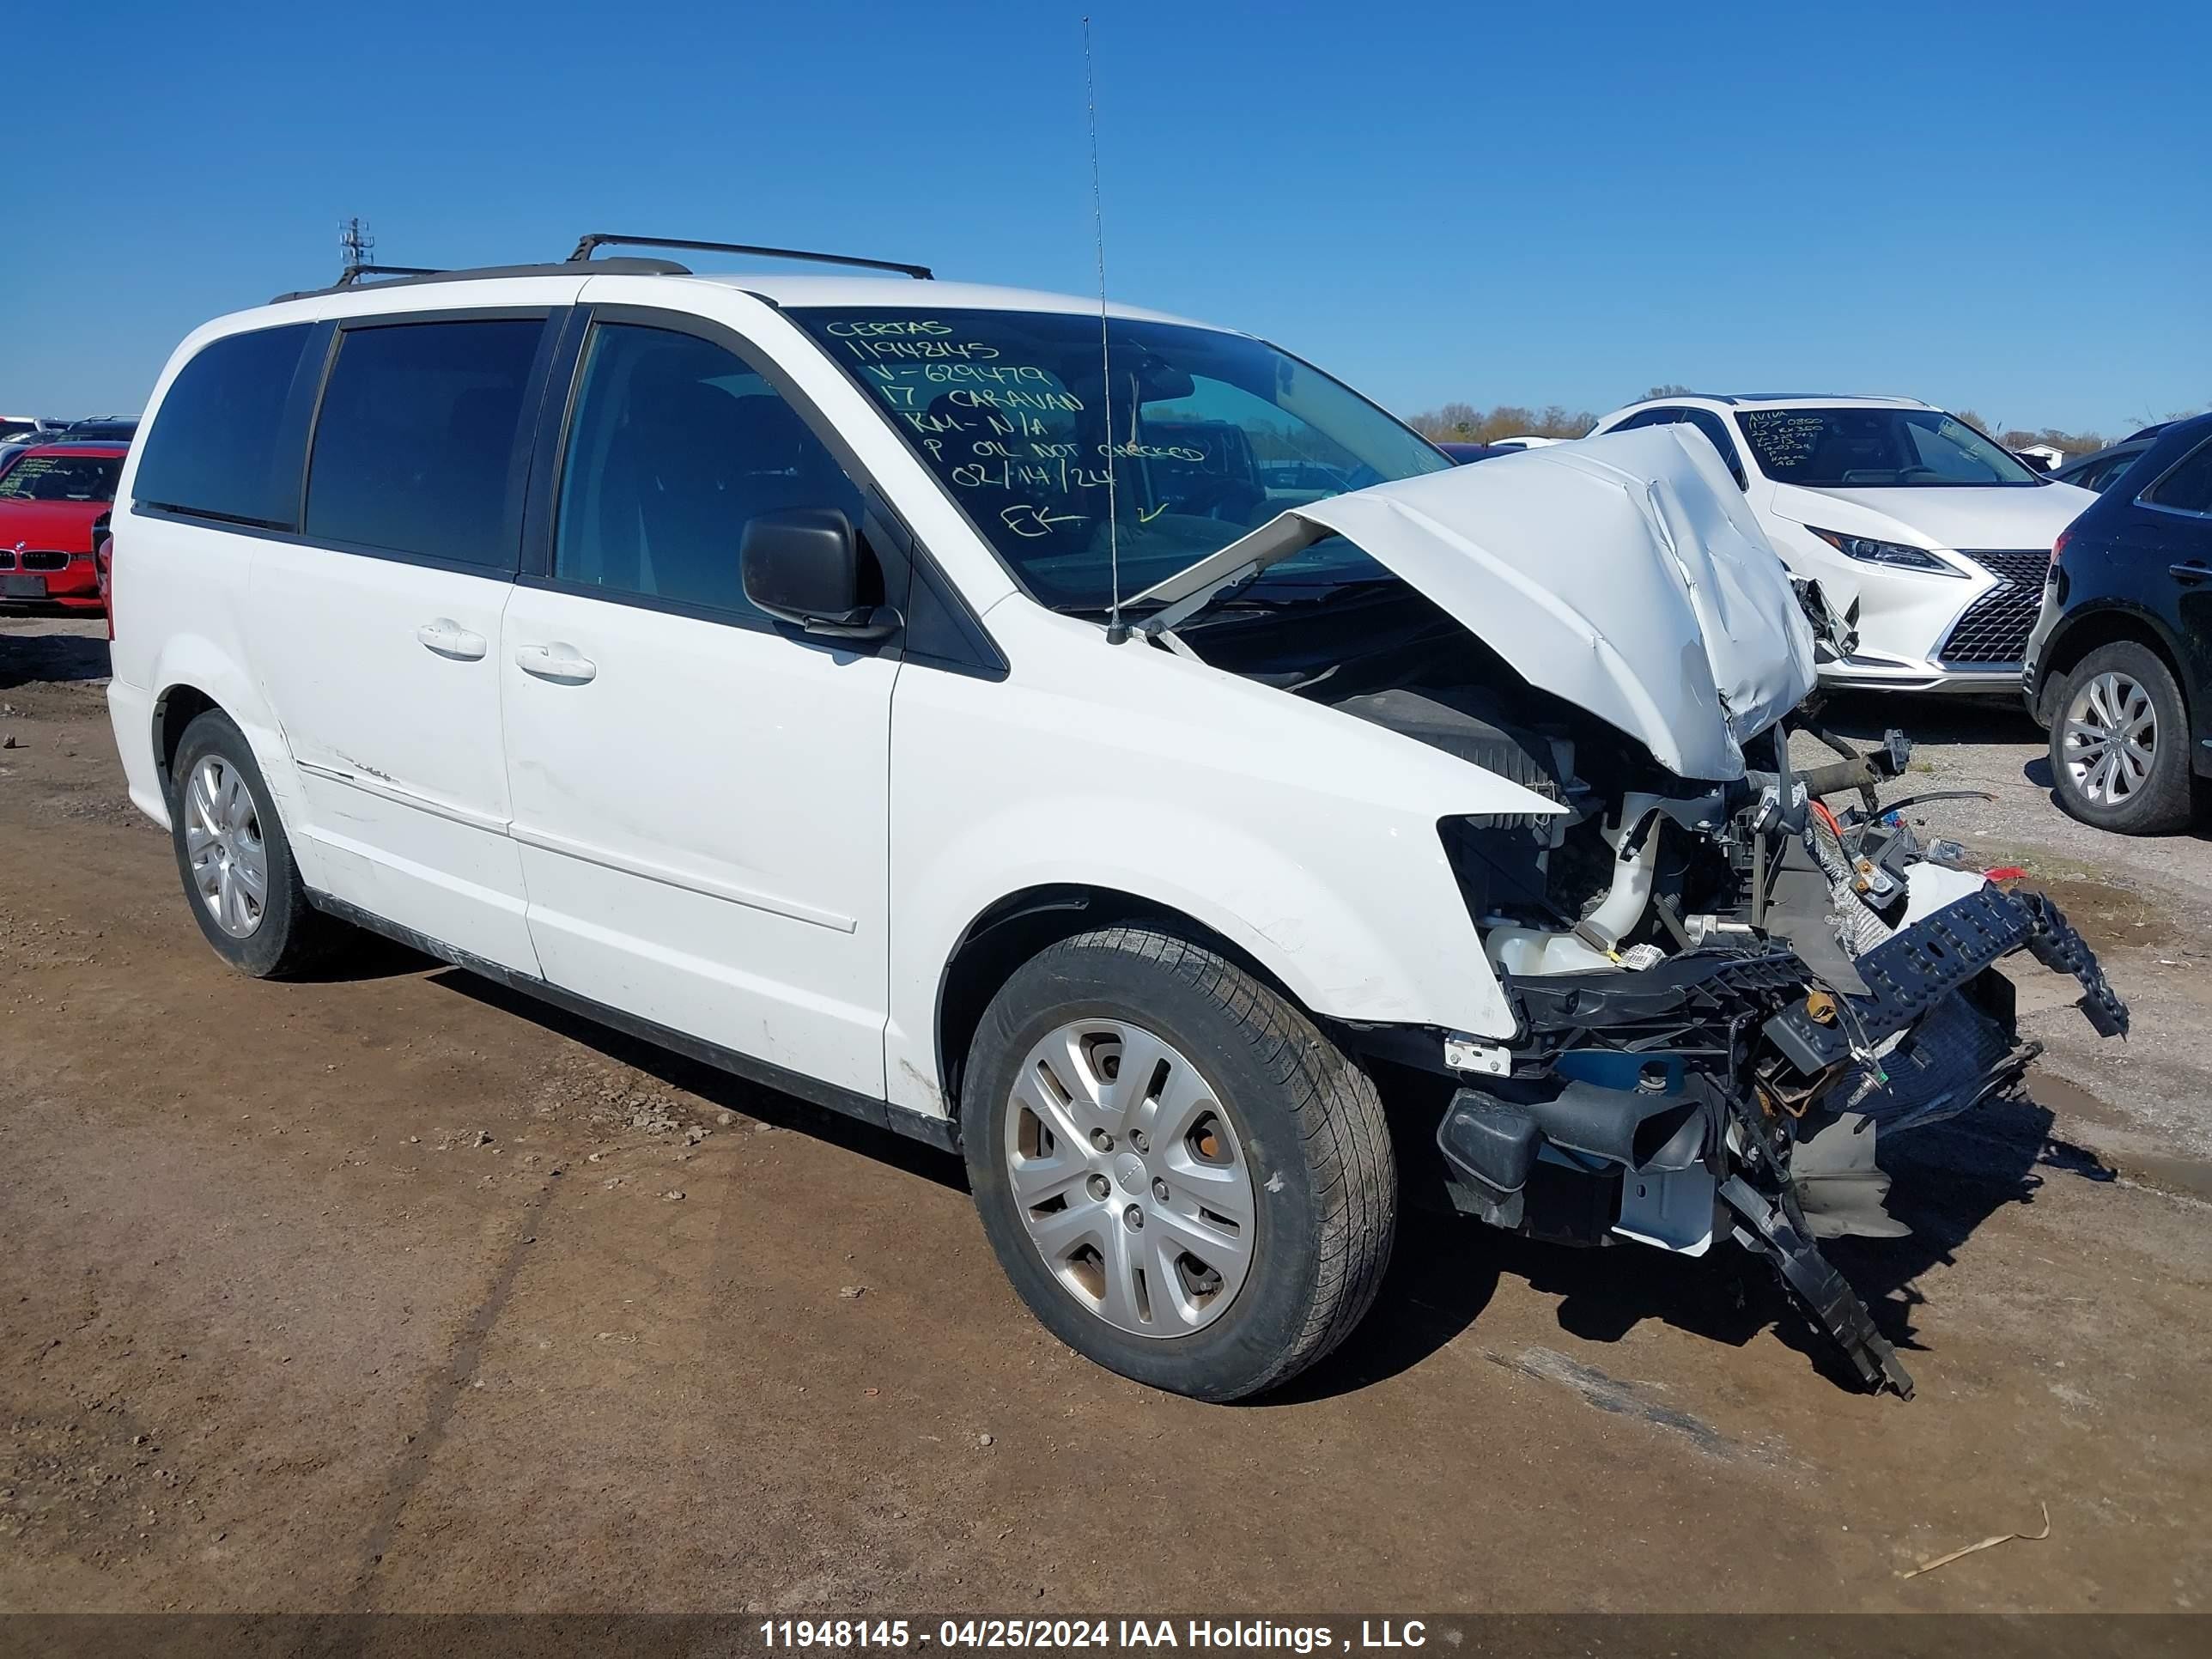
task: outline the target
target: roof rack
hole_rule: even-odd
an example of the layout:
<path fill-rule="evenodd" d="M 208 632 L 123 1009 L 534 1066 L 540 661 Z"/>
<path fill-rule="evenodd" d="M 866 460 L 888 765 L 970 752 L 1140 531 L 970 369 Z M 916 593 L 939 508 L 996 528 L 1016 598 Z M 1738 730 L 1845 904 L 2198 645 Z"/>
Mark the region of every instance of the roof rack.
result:
<path fill-rule="evenodd" d="M 575 261 L 450 269 L 386 267 L 350 267 L 337 283 L 322 288 L 288 292 L 273 296 L 270 304 L 364 289 L 504 277 L 584 275 Z M 651 258 L 619 258 L 592 262 L 590 274 L 690 276 L 690 269 L 674 261 Z M 365 283 L 354 279 L 361 273 L 386 276 L 389 279 Z"/>
<path fill-rule="evenodd" d="M 581 238 L 568 259 L 564 262 L 451 269 L 374 265 L 348 265 L 337 282 L 326 287 L 279 294 L 270 303 L 326 295 L 368 287 L 379 288 L 497 277 L 578 275 L 580 266 L 587 266 L 593 274 L 690 276 L 690 268 L 672 260 L 649 257 L 594 258 L 597 249 L 613 246 L 705 251 L 799 260 L 902 273 L 919 280 L 932 280 L 934 273 L 927 266 L 850 256 L 726 242 L 591 234 Z M 384 279 L 364 283 L 364 276 Z"/>
<path fill-rule="evenodd" d="M 593 234 L 582 237 L 569 258 L 572 262 L 591 261 L 597 248 L 610 246 L 637 246 L 735 253 L 752 256 L 790 259 L 902 273 L 919 280 L 933 280 L 933 271 L 925 265 L 830 253 L 716 241 Z"/>

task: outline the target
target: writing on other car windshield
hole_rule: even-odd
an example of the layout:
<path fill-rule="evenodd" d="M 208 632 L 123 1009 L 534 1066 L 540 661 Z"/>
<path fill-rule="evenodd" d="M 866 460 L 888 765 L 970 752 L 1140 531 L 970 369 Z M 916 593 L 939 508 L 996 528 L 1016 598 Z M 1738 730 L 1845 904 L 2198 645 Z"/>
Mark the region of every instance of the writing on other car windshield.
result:
<path fill-rule="evenodd" d="M 1837 407 L 1742 410 L 1736 417 L 1761 471 L 1778 482 L 1814 488 L 2036 486 L 2045 480 L 1997 444 L 1949 415 L 1934 410 Z"/>
<path fill-rule="evenodd" d="M 1103 352 L 1097 315 L 951 309 L 944 313 L 844 308 L 799 310 L 793 314 L 881 403 L 888 416 L 1033 596 L 1063 610 L 1103 611 L 1113 599 L 1113 558 L 1125 599 L 1229 544 L 1284 510 L 1330 495 L 1451 467 L 1450 460 L 1390 416 L 1318 371 L 1255 339 L 1188 325 L 1113 319 Z M 1339 538 L 1272 568 L 1243 597 L 1256 602 L 1303 597 L 1386 573 Z"/>
<path fill-rule="evenodd" d="M 120 457 L 42 455 L 23 455 L 0 477 L 0 499 L 55 501 L 104 502 L 113 500 L 123 464 Z"/>

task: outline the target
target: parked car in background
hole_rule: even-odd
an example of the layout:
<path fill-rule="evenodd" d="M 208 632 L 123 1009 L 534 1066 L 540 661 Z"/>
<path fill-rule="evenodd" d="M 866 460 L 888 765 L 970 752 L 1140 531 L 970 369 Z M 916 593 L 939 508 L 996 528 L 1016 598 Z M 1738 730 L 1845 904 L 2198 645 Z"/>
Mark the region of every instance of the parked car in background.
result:
<path fill-rule="evenodd" d="M 1722 455 L 1777 551 L 1796 575 L 1817 580 L 1826 599 L 1854 624 L 1856 638 L 1848 654 L 1824 652 L 1819 676 L 1826 686 L 2014 695 L 2055 539 L 2093 495 L 2034 471 L 1995 441 L 1942 410 L 1911 398 L 1787 394 L 1680 395 L 1635 404 L 1603 417 L 1595 434 L 1675 422 L 1694 425 Z"/>
<path fill-rule="evenodd" d="M 2012 452 L 2022 461 L 2039 471 L 2048 473 L 2054 472 L 2068 459 L 2066 452 L 2054 445 L 2033 443 L 2019 447 Z"/>
<path fill-rule="evenodd" d="M 20 438 L 35 438 L 58 429 L 61 423 L 40 417 L 26 416 L 0 416 L 0 443 Z"/>
<path fill-rule="evenodd" d="M 2126 471 L 2133 461 L 2150 447 L 2154 436 L 2136 436 L 2074 459 L 2057 468 L 2051 476 L 2057 480 L 2101 495 Z"/>
<path fill-rule="evenodd" d="M 1489 441 L 1488 447 L 1493 449 L 1508 450 L 1519 450 L 1545 447 L 1567 441 L 1556 438 L 1527 434 L 1515 434 Z"/>
<path fill-rule="evenodd" d="M 1516 447 L 1449 441 L 1437 442 L 1437 447 L 1456 464 L 1465 465 L 1511 453 L 1516 453 Z"/>
<path fill-rule="evenodd" d="M 2062 536 L 2052 556 L 2042 611 L 2028 648 L 2023 685 L 2029 709 L 2050 732 L 2053 787 L 2064 810 L 2087 823 L 2122 833 L 2142 834 L 2175 830 L 2191 823 L 2197 779 L 2212 777 L 2212 414 L 2166 425 Z"/>
<path fill-rule="evenodd" d="M 93 527 L 113 502 L 126 449 L 117 444 L 52 443 L 31 446 L 0 472 L 0 605 L 53 605 L 73 610 L 98 611 L 103 604 L 94 554 Z"/>
<path fill-rule="evenodd" d="M 135 436 L 140 416 L 110 416 L 82 419 L 70 422 L 62 434 L 74 439 L 112 441 L 127 443 Z"/>

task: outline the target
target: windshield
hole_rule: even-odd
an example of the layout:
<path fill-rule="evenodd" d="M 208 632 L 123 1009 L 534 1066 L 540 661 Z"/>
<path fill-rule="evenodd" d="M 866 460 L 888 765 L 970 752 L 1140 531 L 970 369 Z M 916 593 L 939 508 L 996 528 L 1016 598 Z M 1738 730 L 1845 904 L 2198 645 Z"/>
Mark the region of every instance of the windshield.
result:
<path fill-rule="evenodd" d="M 1032 595 L 1059 610 L 1104 612 L 1114 598 L 1110 562 L 1117 554 L 1124 600 L 1235 540 L 1286 508 L 1375 483 L 1450 469 L 1451 461 L 1399 422 L 1317 370 L 1255 339 L 1204 328 L 1119 319 L 1107 325 L 1112 384 L 1103 372 L 1100 319 L 1079 314 L 956 310 L 937 316 L 907 309 L 799 309 L 792 314 L 880 401 L 899 429 Z M 1272 568 L 1241 596 L 1247 603 L 1310 597 L 1388 573 L 1349 544 L 1334 537 Z"/>
<path fill-rule="evenodd" d="M 1777 482 L 1814 488 L 2033 486 L 2047 481 L 1996 443 L 1950 415 L 1927 409 L 1803 408 L 1741 410 L 1736 417 L 1762 472 Z"/>
<path fill-rule="evenodd" d="M 60 501 L 112 501 L 123 463 L 120 457 L 48 455 L 25 454 L 0 475 L 0 499 Z"/>

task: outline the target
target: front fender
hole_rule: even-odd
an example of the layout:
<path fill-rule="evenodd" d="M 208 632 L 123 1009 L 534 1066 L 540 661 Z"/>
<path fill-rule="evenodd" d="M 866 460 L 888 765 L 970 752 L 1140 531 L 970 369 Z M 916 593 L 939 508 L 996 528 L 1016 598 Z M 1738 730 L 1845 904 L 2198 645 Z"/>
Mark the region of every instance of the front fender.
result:
<path fill-rule="evenodd" d="M 1314 1013 L 1349 1021 L 1440 1026 L 1494 1037 L 1510 1035 L 1514 1021 L 1446 856 L 1438 822 L 1458 813 L 1557 811 L 1558 806 L 1504 780 L 1377 726 L 1141 645 L 1110 647 L 1087 627 L 1026 674 L 1000 684 L 910 670 L 899 682 L 894 714 L 890 969 L 886 1060 L 893 1101 L 927 1112 L 944 1111 L 934 1030 L 944 969 L 977 918 L 1006 897 L 1041 885 L 1111 889 L 1191 917 L 1248 954 Z"/>

